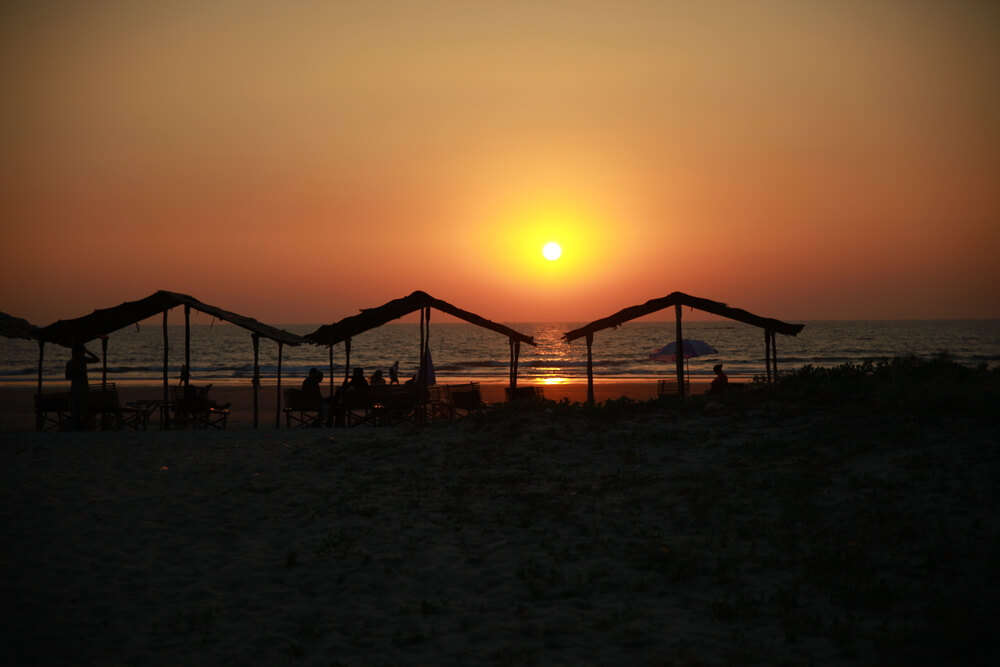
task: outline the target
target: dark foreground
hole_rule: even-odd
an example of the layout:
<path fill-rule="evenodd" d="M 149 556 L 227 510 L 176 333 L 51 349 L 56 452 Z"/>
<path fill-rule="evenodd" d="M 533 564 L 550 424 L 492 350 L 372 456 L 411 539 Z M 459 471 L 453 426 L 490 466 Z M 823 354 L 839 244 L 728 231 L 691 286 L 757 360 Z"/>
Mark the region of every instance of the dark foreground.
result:
<path fill-rule="evenodd" d="M 1000 605 L 1000 520 L 997 373 L 964 369 L 946 361 L 900 360 L 882 365 L 797 373 L 773 390 L 735 392 L 723 401 L 698 396 L 683 407 L 673 402 L 611 401 L 597 408 L 551 403 L 503 408 L 453 424 L 416 428 L 312 432 L 5 434 L 0 509 L 7 618 L 3 648 L 7 664 L 683 664 L 997 664 L 1000 647 L 992 619 Z"/>

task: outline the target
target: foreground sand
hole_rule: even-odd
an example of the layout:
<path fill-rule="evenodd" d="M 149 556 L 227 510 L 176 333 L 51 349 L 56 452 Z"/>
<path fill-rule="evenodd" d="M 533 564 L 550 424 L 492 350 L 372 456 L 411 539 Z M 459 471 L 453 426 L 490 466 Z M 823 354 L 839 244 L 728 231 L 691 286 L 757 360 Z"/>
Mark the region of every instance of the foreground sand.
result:
<path fill-rule="evenodd" d="M 0 502 L 7 623 L 6 664 L 547 664 L 964 664 L 994 657 L 997 643 L 985 630 L 997 603 L 999 445 L 995 424 L 961 416 L 926 423 L 909 416 L 847 415 L 825 409 L 790 414 L 767 404 L 738 407 L 698 403 L 682 411 L 668 405 L 629 410 L 620 406 L 588 411 L 552 405 L 429 427 L 338 430 L 47 434 L 0 434 L 4 455 Z"/>

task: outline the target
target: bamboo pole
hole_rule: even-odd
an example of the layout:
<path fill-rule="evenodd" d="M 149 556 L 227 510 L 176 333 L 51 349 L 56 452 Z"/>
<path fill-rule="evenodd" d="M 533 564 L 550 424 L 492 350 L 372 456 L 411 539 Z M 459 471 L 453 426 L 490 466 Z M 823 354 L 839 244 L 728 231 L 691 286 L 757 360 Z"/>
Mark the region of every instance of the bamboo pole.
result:
<path fill-rule="evenodd" d="M 282 365 L 283 345 L 282 341 L 278 341 L 278 358 L 277 367 L 276 390 L 276 404 L 275 427 L 276 429 L 280 429 L 281 402 L 282 400 L 281 385 Z"/>
<path fill-rule="evenodd" d="M 45 341 L 39 339 L 38 343 L 39 347 L 38 376 L 37 379 L 37 394 L 41 396 L 43 383 L 43 366 Z M 41 411 L 37 409 L 37 402 L 36 404 L 36 430 L 42 431 L 44 427 L 44 422 Z"/>
<path fill-rule="evenodd" d="M 772 348 L 771 357 L 771 361 L 773 369 L 773 378 L 776 383 L 778 379 L 777 353 L 776 348 L 776 332 L 772 331 L 771 336 L 771 344 Z"/>
<path fill-rule="evenodd" d="M 345 343 L 345 382 L 349 381 L 350 377 L 350 366 L 351 344 L 351 339 L 349 338 L 344 341 Z"/>
<path fill-rule="evenodd" d="M 765 355 L 766 381 L 769 385 L 771 381 L 771 370 L 770 353 L 771 349 L 770 338 L 771 334 L 769 329 L 765 329 Z"/>
<path fill-rule="evenodd" d="M 592 349 L 593 339 L 593 332 L 587 332 L 586 336 L 587 352 L 587 367 L 588 395 L 587 400 L 589 404 L 594 404 L 594 390 L 593 367 Z"/>
<path fill-rule="evenodd" d="M 675 310 L 676 326 L 675 337 L 676 353 L 675 351 L 676 372 L 679 395 L 683 401 L 685 397 L 684 355 L 682 325 L 682 304 L 675 304 Z"/>
<path fill-rule="evenodd" d="M 511 384 L 513 390 L 516 390 L 518 377 L 519 365 L 520 341 L 512 339 L 513 349 L 512 377 Z"/>
<path fill-rule="evenodd" d="M 333 426 L 334 413 L 333 402 L 335 394 L 334 379 L 333 343 L 328 346 L 329 354 L 329 385 L 330 391 L 328 400 L 330 409 L 328 411 L 327 427 Z"/>
<path fill-rule="evenodd" d="M 163 375 L 162 379 L 163 387 L 163 405 L 161 413 L 163 428 L 170 428 L 169 391 L 168 364 L 169 360 L 168 321 L 168 308 L 163 311 L 162 327 L 163 343 Z"/>
<path fill-rule="evenodd" d="M 259 386 L 260 382 L 259 371 L 259 335 L 255 333 L 251 335 L 253 348 L 254 362 L 253 376 L 252 380 L 253 390 L 253 425 L 255 429 L 259 427 Z"/>
<path fill-rule="evenodd" d="M 185 322 L 185 365 L 186 371 L 184 374 L 184 385 L 186 389 L 189 385 L 190 375 L 191 374 L 190 355 L 190 315 L 191 309 L 190 304 L 185 304 L 184 308 Z"/>
<path fill-rule="evenodd" d="M 106 389 L 107 381 L 107 362 L 108 340 L 108 336 L 101 336 L 102 354 L 102 390 Z"/>

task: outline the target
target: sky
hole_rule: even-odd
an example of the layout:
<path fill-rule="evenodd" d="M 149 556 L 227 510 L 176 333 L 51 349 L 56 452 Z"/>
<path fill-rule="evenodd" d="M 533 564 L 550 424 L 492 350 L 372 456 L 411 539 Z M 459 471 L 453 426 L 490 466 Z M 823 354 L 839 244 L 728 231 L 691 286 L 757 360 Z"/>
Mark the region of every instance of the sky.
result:
<path fill-rule="evenodd" d="M 496 321 L 588 321 L 677 290 L 785 320 L 1000 318 L 1000 5 L 991 2 L 857 1 L 721 2 L 343 2 L 273 1 L 53 2 L 5 3 L 0 11 L 0 309 L 41 325 L 168 289 L 271 323 L 329 322 L 419 289 Z M 563 246 L 560 260 L 547 261 L 540 250 L 550 240 Z"/>

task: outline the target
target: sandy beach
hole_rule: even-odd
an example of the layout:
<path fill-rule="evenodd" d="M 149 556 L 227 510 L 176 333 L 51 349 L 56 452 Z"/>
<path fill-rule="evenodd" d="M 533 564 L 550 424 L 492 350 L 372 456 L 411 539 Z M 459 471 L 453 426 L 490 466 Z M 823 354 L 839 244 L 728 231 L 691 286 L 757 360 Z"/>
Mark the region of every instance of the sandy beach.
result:
<path fill-rule="evenodd" d="M 0 386 L 0 405 L 4 406 L 0 413 L 0 431 L 26 431 L 35 429 L 34 402 L 35 384 Z M 253 388 L 247 384 L 213 384 L 210 396 L 220 404 L 230 403 L 231 408 L 227 428 L 239 430 L 253 427 Z M 646 400 L 656 397 L 656 382 L 597 382 L 595 386 L 595 401 L 599 402 L 624 397 L 634 400 Z M 587 397 L 587 385 L 583 383 L 541 385 L 545 399 L 557 401 L 584 402 Z M 259 393 L 259 428 L 274 429 L 277 410 L 275 384 L 263 384 Z M 122 404 L 133 401 L 163 398 L 163 385 L 118 383 L 118 393 Z M 484 401 L 491 404 L 505 401 L 505 385 L 500 383 L 481 383 L 481 393 Z M 68 391 L 67 382 L 44 384 L 43 392 Z M 692 382 L 691 391 L 695 394 L 704 393 L 708 386 L 707 382 Z M 301 378 L 294 378 L 286 387 L 300 387 Z M 330 393 L 324 384 L 324 395 Z M 100 382 L 94 382 L 92 386 L 97 387 Z"/>
<path fill-rule="evenodd" d="M 590 410 L 556 403 L 497 409 L 482 417 L 420 427 L 336 429 L 0 434 L 5 457 L 0 504 L 7 622 L 6 664 L 340 664 L 991 664 L 1000 645 L 988 627 L 997 603 L 999 524 L 995 486 L 1000 469 L 995 418 L 960 410 L 937 416 L 855 402 L 803 406 L 747 392 L 737 402 L 615 403 Z"/>

